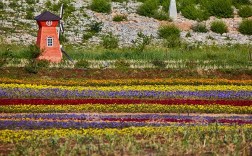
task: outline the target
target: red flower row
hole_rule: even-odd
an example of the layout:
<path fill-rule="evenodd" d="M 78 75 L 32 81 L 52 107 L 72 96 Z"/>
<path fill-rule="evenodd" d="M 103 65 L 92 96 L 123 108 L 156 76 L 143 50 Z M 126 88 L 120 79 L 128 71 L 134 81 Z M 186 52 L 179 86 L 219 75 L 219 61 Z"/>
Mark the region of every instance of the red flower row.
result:
<path fill-rule="evenodd" d="M 70 105 L 87 104 L 153 104 L 172 105 L 222 105 L 243 106 L 251 106 L 252 104 L 252 100 L 209 100 L 189 99 L 164 99 L 160 100 L 156 99 L 0 99 L 0 105 L 18 105 L 22 104 L 43 105 L 62 105 L 66 104 Z"/>

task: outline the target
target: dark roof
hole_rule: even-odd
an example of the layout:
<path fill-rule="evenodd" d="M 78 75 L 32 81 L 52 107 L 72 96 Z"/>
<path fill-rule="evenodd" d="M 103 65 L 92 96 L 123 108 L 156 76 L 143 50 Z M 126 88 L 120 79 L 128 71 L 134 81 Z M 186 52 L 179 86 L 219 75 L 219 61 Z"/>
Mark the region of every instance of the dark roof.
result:
<path fill-rule="evenodd" d="M 58 16 L 48 11 L 46 11 L 44 12 L 39 15 L 35 17 L 35 20 L 40 21 L 53 21 L 62 19 Z"/>

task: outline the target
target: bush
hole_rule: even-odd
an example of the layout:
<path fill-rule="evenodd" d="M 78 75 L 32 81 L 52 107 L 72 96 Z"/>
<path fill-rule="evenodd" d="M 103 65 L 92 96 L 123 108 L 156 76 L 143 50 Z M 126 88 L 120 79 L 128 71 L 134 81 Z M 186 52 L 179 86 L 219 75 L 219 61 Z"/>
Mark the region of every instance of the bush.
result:
<path fill-rule="evenodd" d="M 248 20 L 244 20 L 240 23 L 239 28 L 239 32 L 246 35 L 252 35 L 252 20 L 250 19 L 251 20 L 246 19 Z"/>
<path fill-rule="evenodd" d="M 211 0 L 213 1 L 209 2 L 207 8 L 208 6 L 208 11 L 209 11 L 211 15 L 223 18 L 228 18 L 233 17 L 233 13 L 232 4 L 230 0 Z"/>
<path fill-rule="evenodd" d="M 158 8 L 159 5 L 158 0 L 149 0 L 145 1 L 142 5 L 141 4 L 137 10 L 137 12 L 138 14 L 143 16 L 152 17 L 155 13 L 155 12 Z"/>
<path fill-rule="evenodd" d="M 0 9 L 4 9 L 4 3 L 2 2 L 0 2 Z"/>
<path fill-rule="evenodd" d="M 130 64 L 124 60 L 116 60 L 115 65 L 114 63 L 115 67 L 115 68 L 120 69 L 124 69 L 122 70 L 129 68 L 130 66 Z"/>
<path fill-rule="evenodd" d="M 206 10 L 202 10 L 202 9 L 197 7 L 194 5 L 188 5 L 181 10 L 182 14 L 184 17 L 192 20 L 196 20 L 201 21 L 206 20 L 208 19 L 210 15 L 209 14 Z"/>
<path fill-rule="evenodd" d="M 242 7 L 238 10 L 240 11 L 238 12 L 240 17 L 246 18 L 252 16 L 252 7 L 247 5 L 247 6 Z"/>
<path fill-rule="evenodd" d="M 118 22 L 122 21 L 126 21 L 127 20 L 127 16 L 125 15 L 116 15 L 113 17 L 113 21 Z"/>
<path fill-rule="evenodd" d="M 251 4 L 251 1 L 249 0 L 232 0 L 234 5 L 238 6 L 237 5 Z"/>
<path fill-rule="evenodd" d="M 150 62 L 157 68 L 165 68 L 166 67 L 166 63 L 164 61 L 160 60 L 154 60 Z"/>
<path fill-rule="evenodd" d="M 163 38 L 167 38 L 171 36 L 181 37 L 180 36 L 180 30 L 174 25 L 163 25 L 165 26 L 161 26 L 158 30 L 158 33 L 159 37 Z"/>
<path fill-rule="evenodd" d="M 26 11 L 26 19 L 28 19 L 32 20 L 34 17 L 34 16 L 33 12 L 28 11 L 27 13 Z"/>
<path fill-rule="evenodd" d="M 30 44 L 32 45 L 29 45 L 27 53 L 28 53 L 30 59 L 34 59 L 38 57 L 39 56 L 41 52 L 39 47 L 35 44 Z"/>
<path fill-rule="evenodd" d="M 229 32 L 228 31 L 228 29 L 226 25 L 223 21 L 215 21 L 211 23 L 211 29 L 213 32 L 221 34 Z"/>
<path fill-rule="evenodd" d="M 30 64 L 28 64 L 24 67 L 25 71 L 29 72 L 27 73 L 37 74 L 39 70 L 38 67 L 37 62 L 34 60 L 33 60 L 28 63 Z"/>
<path fill-rule="evenodd" d="M 137 52 L 143 52 L 146 46 L 150 44 L 152 39 L 152 36 L 150 36 L 146 35 L 141 32 L 138 32 L 136 40 L 134 40 L 132 41 L 136 48 Z"/>
<path fill-rule="evenodd" d="M 167 37 L 164 42 L 164 46 L 168 48 L 173 48 L 178 47 L 182 44 L 181 43 L 180 37 L 173 35 L 168 37 Z"/>
<path fill-rule="evenodd" d="M 37 3 L 34 1 L 36 0 L 26 0 L 26 3 L 30 5 L 33 4 Z"/>
<path fill-rule="evenodd" d="M 91 10 L 102 13 L 110 13 L 111 11 L 111 5 L 110 1 L 104 0 L 92 0 L 91 7 L 90 5 Z"/>
<path fill-rule="evenodd" d="M 96 21 L 92 22 L 89 26 L 90 26 L 90 29 L 88 31 L 96 33 L 100 32 L 102 28 L 103 24 L 102 22 L 97 22 Z"/>
<path fill-rule="evenodd" d="M 76 68 L 85 68 L 85 69 L 89 68 L 90 65 L 88 61 L 84 60 L 79 60 L 75 65 Z"/>
<path fill-rule="evenodd" d="M 117 37 L 113 36 L 112 32 L 111 34 L 110 32 L 109 34 L 102 37 L 102 45 L 107 49 L 113 49 L 118 47 L 118 43 L 119 41 Z"/>
<path fill-rule="evenodd" d="M 192 30 L 195 32 L 200 32 L 204 33 L 208 32 L 208 31 L 205 24 L 202 24 L 200 23 L 195 25 L 192 27 Z"/>
<path fill-rule="evenodd" d="M 169 20 L 169 16 L 168 13 L 162 10 L 156 10 L 153 16 L 152 17 L 159 20 Z"/>
<path fill-rule="evenodd" d="M 88 32 L 88 31 L 84 33 L 82 37 L 82 41 L 84 42 L 88 40 L 93 37 L 95 33 L 91 32 Z"/>

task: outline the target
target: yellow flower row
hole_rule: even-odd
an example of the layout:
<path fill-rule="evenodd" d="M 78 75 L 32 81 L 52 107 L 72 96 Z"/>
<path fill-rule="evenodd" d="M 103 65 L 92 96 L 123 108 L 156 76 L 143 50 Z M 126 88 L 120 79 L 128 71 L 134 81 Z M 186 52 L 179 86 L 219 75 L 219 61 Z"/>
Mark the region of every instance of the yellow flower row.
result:
<path fill-rule="evenodd" d="M 235 85 L 200 85 L 196 86 L 192 85 L 135 85 L 127 86 L 129 85 L 117 86 L 91 86 L 87 87 L 83 86 L 60 86 L 42 85 L 22 84 L 5 84 L 1 83 L 0 86 L 2 88 L 22 88 L 27 89 L 25 88 L 34 89 L 50 89 L 55 88 L 65 90 L 80 90 L 78 91 L 85 90 L 92 90 L 111 91 L 131 90 L 145 91 L 143 90 L 150 91 L 148 90 L 159 91 L 179 91 L 177 90 L 184 91 L 191 91 L 210 90 L 228 90 L 237 91 L 241 90 L 252 91 L 252 85 L 239 86 Z"/>
<path fill-rule="evenodd" d="M 75 112 L 75 113 L 82 112 L 92 112 L 115 113 L 123 112 L 136 113 L 191 113 L 225 113 L 248 114 L 252 114 L 252 106 L 241 106 L 219 105 L 172 105 L 150 104 L 85 104 L 83 105 L 8 105 L 0 107 L 0 112 L 5 113 L 49 113 L 54 112 L 52 113 Z"/>
<path fill-rule="evenodd" d="M 101 85 L 106 85 L 104 86 L 113 85 L 134 85 L 139 84 L 137 85 L 158 84 L 168 84 L 172 85 L 179 84 L 196 85 L 205 84 L 212 85 L 216 84 L 220 84 L 225 85 L 223 84 L 244 85 L 252 85 L 252 80 L 238 80 L 218 79 L 167 79 L 121 79 L 101 80 L 93 80 L 73 79 L 68 80 L 60 79 L 55 80 L 37 79 L 20 79 L 0 78 L 0 83 L 8 83 L 29 84 L 34 84 L 41 85 L 39 84 L 50 85 L 57 85 L 76 86 L 80 86 Z"/>
<path fill-rule="evenodd" d="M 56 129 L 34 130 L 0 130 L 0 142 L 5 143 L 14 143 L 26 140 L 27 141 L 37 139 L 48 139 L 53 137 L 64 138 L 71 137 L 79 135 L 84 136 L 97 136 L 95 137 L 112 135 L 125 136 L 134 136 L 141 135 L 145 136 L 160 135 L 168 135 L 172 133 L 180 133 L 191 131 L 189 132 L 200 134 L 198 133 L 214 132 L 218 131 L 231 132 L 237 132 L 241 130 L 243 131 L 247 131 L 248 132 L 252 130 L 252 125 L 232 126 L 218 126 L 214 124 L 215 125 L 201 126 L 185 126 L 179 127 L 175 126 L 163 127 L 133 127 L 121 129 L 110 129 L 112 128 L 104 129 L 78 129 L 80 130 L 74 129 Z"/>

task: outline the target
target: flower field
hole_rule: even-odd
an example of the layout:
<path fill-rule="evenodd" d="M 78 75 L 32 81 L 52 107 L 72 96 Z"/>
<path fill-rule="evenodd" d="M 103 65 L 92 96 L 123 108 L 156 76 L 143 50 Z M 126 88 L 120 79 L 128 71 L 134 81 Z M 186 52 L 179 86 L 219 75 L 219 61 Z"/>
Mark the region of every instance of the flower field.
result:
<path fill-rule="evenodd" d="M 6 155 L 10 154 L 19 155 L 131 155 L 208 154 L 212 155 L 219 154 L 238 154 L 251 155 L 252 149 L 252 80 L 200 79 L 129 79 L 107 80 L 52 80 L 0 78 L 0 154 Z"/>

